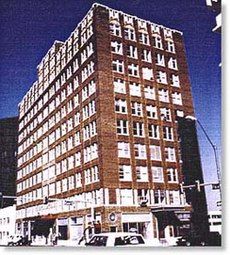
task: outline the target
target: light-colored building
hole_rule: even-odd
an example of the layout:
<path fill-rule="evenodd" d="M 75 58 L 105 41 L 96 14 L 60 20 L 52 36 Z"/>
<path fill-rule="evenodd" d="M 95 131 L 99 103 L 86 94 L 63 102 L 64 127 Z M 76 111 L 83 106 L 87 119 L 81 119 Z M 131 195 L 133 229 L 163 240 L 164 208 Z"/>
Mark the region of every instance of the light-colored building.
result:
<path fill-rule="evenodd" d="M 222 234 L 222 212 L 220 211 L 209 211 L 208 214 L 209 224 L 210 232 L 220 232 L 218 233 Z"/>
<path fill-rule="evenodd" d="M 16 205 L 12 205 L 14 206 L 11 206 L 0 209 L 0 245 L 6 245 L 8 240 L 9 236 L 17 234 L 16 233 L 16 227 L 15 229 L 16 223 Z"/>
<path fill-rule="evenodd" d="M 221 0 L 206 0 L 206 3 L 209 8 L 214 12 L 217 14 L 216 17 L 216 24 L 214 28 L 212 30 L 213 32 L 217 32 L 220 33 L 221 31 L 222 20 L 221 11 Z"/>
<path fill-rule="evenodd" d="M 148 238 L 170 238 L 176 236 L 189 229 L 191 205 L 186 202 L 185 195 L 180 193 L 180 184 L 183 180 L 180 141 L 178 131 L 178 119 L 188 115 L 194 116 L 193 104 L 184 48 L 182 32 L 153 23 L 95 3 L 85 17 L 65 42 L 56 41 L 37 67 L 38 77 L 19 105 L 19 137 L 17 187 L 17 228 L 35 235 L 43 231 L 46 236 L 52 231 L 61 233 L 60 239 L 79 239 L 88 226 L 94 226 L 96 231 L 127 231 L 134 229 Z M 184 169 L 188 169 L 188 164 Z"/>

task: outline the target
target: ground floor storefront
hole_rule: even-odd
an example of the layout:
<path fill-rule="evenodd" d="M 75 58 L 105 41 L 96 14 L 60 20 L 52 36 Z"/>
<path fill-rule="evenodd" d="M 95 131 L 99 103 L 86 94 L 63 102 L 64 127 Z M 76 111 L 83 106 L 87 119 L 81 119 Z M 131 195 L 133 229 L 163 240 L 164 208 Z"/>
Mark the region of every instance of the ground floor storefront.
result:
<path fill-rule="evenodd" d="M 142 234 L 146 240 L 165 240 L 169 242 L 172 238 L 180 235 L 190 227 L 189 222 L 189 211 L 187 212 L 178 210 L 176 211 L 159 210 L 156 212 L 149 207 L 142 208 L 138 207 L 99 207 L 87 210 L 71 211 L 67 213 L 43 215 L 43 216 L 25 219 L 17 219 L 17 231 L 29 236 L 32 241 L 47 244 L 52 242 L 55 240 L 68 240 L 73 242 L 77 245 L 82 241 L 88 240 L 94 233 L 109 232 L 134 232 Z M 182 216 L 186 213 L 187 217 Z"/>

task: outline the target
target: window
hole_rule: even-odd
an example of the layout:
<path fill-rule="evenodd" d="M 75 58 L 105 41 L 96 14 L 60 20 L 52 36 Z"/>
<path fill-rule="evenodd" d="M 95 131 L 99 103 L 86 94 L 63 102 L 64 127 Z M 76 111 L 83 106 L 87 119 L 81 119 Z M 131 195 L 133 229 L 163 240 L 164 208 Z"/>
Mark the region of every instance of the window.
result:
<path fill-rule="evenodd" d="M 84 101 L 90 96 L 96 92 L 96 85 L 94 80 L 91 80 L 82 90 L 82 102 Z"/>
<path fill-rule="evenodd" d="M 152 87 L 148 85 L 146 85 L 144 89 L 144 94 L 146 99 L 150 99 L 155 100 L 155 88 Z"/>
<path fill-rule="evenodd" d="M 84 161 L 85 163 L 90 161 L 98 157 L 98 147 L 96 143 L 93 144 L 84 148 L 83 152 L 84 156 Z"/>
<path fill-rule="evenodd" d="M 131 166 L 129 165 L 119 165 L 119 177 L 120 181 L 132 181 L 132 173 Z"/>
<path fill-rule="evenodd" d="M 68 179 L 69 189 L 71 189 L 69 190 L 74 189 L 75 183 L 74 184 L 75 179 L 73 174 L 72 176 L 69 176 Z"/>
<path fill-rule="evenodd" d="M 170 79 L 171 81 L 171 85 L 175 87 L 180 87 L 180 83 L 179 76 L 178 75 L 172 74 Z"/>
<path fill-rule="evenodd" d="M 136 40 L 135 31 L 134 29 L 130 28 L 125 28 L 124 31 L 124 36 L 126 40 L 136 41 L 134 40 Z"/>
<path fill-rule="evenodd" d="M 130 89 L 130 95 L 132 96 L 136 96 L 141 97 L 141 88 L 140 84 L 136 83 L 130 83 L 129 87 Z"/>
<path fill-rule="evenodd" d="M 163 137 L 166 141 L 167 140 L 173 141 L 173 128 L 171 127 L 163 126 Z"/>
<path fill-rule="evenodd" d="M 175 162 L 176 160 L 175 149 L 170 147 L 166 147 L 165 150 L 165 160 L 169 162 Z"/>
<path fill-rule="evenodd" d="M 145 49 L 143 50 L 142 51 L 142 55 L 141 53 L 142 60 L 150 63 L 152 62 L 151 53 L 151 51 Z"/>
<path fill-rule="evenodd" d="M 75 167 L 77 167 L 81 165 L 81 153 L 79 152 L 78 151 L 75 155 Z"/>
<path fill-rule="evenodd" d="M 159 137 L 159 126 L 153 124 L 149 124 L 148 127 L 149 134 L 149 138 L 159 139 L 160 135 Z"/>
<path fill-rule="evenodd" d="M 168 62 L 168 67 L 172 69 L 177 70 L 178 69 L 177 66 L 177 60 L 176 59 L 171 57 Z"/>
<path fill-rule="evenodd" d="M 169 204 L 180 205 L 181 203 L 179 191 L 173 190 L 169 190 L 169 195 L 168 193 L 169 197 Z"/>
<path fill-rule="evenodd" d="M 134 63 L 128 65 L 128 73 L 130 76 L 134 76 L 138 77 L 139 75 L 139 66 L 136 64 L 132 64 Z"/>
<path fill-rule="evenodd" d="M 117 24 L 113 23 L 111 24 L 110 25 L 110 33 L 113 35 L 121 37 L 121 29 L 120 25 L 116 23 Z"/>
<path fill-rule="evenodd" d="M 163 169 L 162 167 L 153 167 L 151 168 L 152 172 L 152 181 L 155 182 L 164 182 L 164 178 Z"/>
<path fill-rule="evenodd" d="M 167 76 L 166 72 L 158 71 L 157 72 L 156 79 L 158 83 L 165 84 L 167 84 Z"/>
<path fill-rule="evenodd" d="M 128 57 L 137 59 L 138 57 L 137 51 L 137 47 L 133 46 L 134 45 L 129 45 L 127 49 L 127 55 Z"/>
<path fill-rule="evenodd" d="M 121 189 L 120 192 L 120 203 L 123 205 L 133 205 L 133 190 L 131 189 Z"/>
<path fill-rule="evenodd" d="M 178 183 L 178 176 L 177 169 L 172 168 L 168 168 L 170 169 L 167 169 L 167 174 L 168 182 L 171 182 Z"/>
<path fill-rule="evenodd" d="M 126 92 L 125 82 L 123 80 L 115 78 L 114 81 L 114 90 L 115 92 L 125 94 Z"/>
<path fill-rule="evenodd" d="M 175 53 L 175 45 L 173 41 L 169 40 L 168 42 L 167 40 L 167 51 L 174 53 Z"/>
<path fill-rule="evenodd" d="M 91 174 L 90 169 L 88 169 L 84 171 L 85 181 L 85 185 L 86 185 L 91 183 Z"/>
<path fill-rule="evenodd" d="M 80 132 L 79 131 L 75 133 L 74 138 L 74 145 L 77 146 L 81 143 L 80 138 Z"/>
<path fill-rule="evenodd" d="M 123 54 L 122 45 L 122 43 L 116 41 L 112 41 L 111 44 L 112 52 L 118 54 Z"/>
<path fill-rule="evenodd" d="M 77 173 L 76 175 L 75 173 L 75 177 L 76 181 L 75 184 L 76 186 L 75 187 L 77 188 L 82 186 L 81 179 L 81 173 Z"/>
<path fill-rule="evenodd" d="M 171 121 L 171 110 L 166 108 L 160 108 L 160 112 L 161 120 L 167 121 Z"/>
<path fill-rule="evenodd" d="M 96 121 L 94 121 L 90 123 L 83 128 L 83 139 L 84 141 L 96 135 L 97 134 L 96 127 Z"/>
<path fill-rule="evenodd" d="M 92 181 L 93 182 L 98 182 L 99 180 L 99 171 L 98 166 L 95 166 L 91 168 L 91 173 L 92 179 L 91 177 Z"/>
<path fill-rule="evenodd" d="M 138 166 L 137 165 L 136 170 L 137 181 L 142 182 L 148 182 L 148 171 L 147 167 L 142 166 Z"/>
<path fill-rule="evenodd" d="M 133 122 L 133 132 L 134 136 L 138 136 L 143 137 L 144 135 L 144 124 L 139 122 Z"/>
<path fill-rule="evenodd" d="M 159 97 L 159 101 L 164 102 L 169 102 L 169 94 L 168 90 L 164 89 L 159 89 L 158 92 Z"/>
<path fill-rule="evenodd" d="M 181 93 L 177 92 L 173 92 L 175 93 L 172 93 L 172 100 L 173 104 L 182 105 L 182 100 Z"/>
<path fill-rule="evenodd" d="M 161 150 L 160 146 L 152 145 L 150 145 L 150 156 L 151 160 L 161 160 Z"/>
<path fill-rule="evenodd" d="M 157 107 L 152 105 L 146 105 L 146 107 L 147 117 L 150 118 L 157 119 Z"/>
<path fill-rule="evenodd" d="M 90 104 L 88 104 L 85 106 L 84 106 L 82 110 L 83 114 L 83 120 L 84 120 L 96 113 L 96 111 L 95 100 L 92 101 L 88 103 Z"/>
<path fill-rule="evenodd" d="M 131 102 L 132 114 L 138 116 L 142 116 L 143 115 L 142 108 L 142 104 L 137 102 Z"/>
<path fill-rule="evenodd" d="M 157 204 L 166 204 L 166 191 L 164 190 L 154 190 L 154 203 Z"/>
<path fill-rule="evenodd" d="M 146 146 L 144 145 L 138 144 L 134 144 L 135 158 L 140 159 L 146 159 Z"/>
<path fill-rule="evenodd" d="M 94 71 L 94 62 L 91 61 L 82 71 L 82 82 L 86 80 Z"/>
<path fill-rule="evenodd" d="M 143 44 L 149 45 L 149 37 L 147 33 L 139 33 L 139 42 Z"/>
<path fill-rule="evenodd" d="M 115 99 L 115 111 L 119 113 L 127 113 L 127 105 L 126 100 L 122 99 Z"/>
<path fill-rule="evenodd" d="M 128 135 L 128 121 L 126 120 L 117 120 L 117 133 L 120 134 L 124 135 Z"/>
<path fill-rule="evenodd" d="M 145 67 L 142 68 L 143 79 L 149 80 L 153 80 L 153 70 L 149 68 Z"/>
<path fill-rule="evenodd" d="M 153 45 L 154 47 L 159 49 L 163 49 L 162 39 L 161 39 L 160 35 L 154 35 L 153 38 Z"/>
<path fill-rule="evenodd" d="M 129 143 L 122 142 L 118 142 L 118 157 L 129 158 L 130 158 L 130 147 Z"/>
<path fill-rule="evenodd" d="M 156 65 L 163 66 L 165 66 L 165 59 L 163 54 L 157 53 L 156 54 L 156 58 L 155 56 L 156 64 Z"/>
<path fill-rule="evenodd" d="M 124 65 L 123 61 L 119 60 L 114 60 L 113 59 L 112 64 L 113 71 L 121 73 L 125 72 L 124 71 Z"/>

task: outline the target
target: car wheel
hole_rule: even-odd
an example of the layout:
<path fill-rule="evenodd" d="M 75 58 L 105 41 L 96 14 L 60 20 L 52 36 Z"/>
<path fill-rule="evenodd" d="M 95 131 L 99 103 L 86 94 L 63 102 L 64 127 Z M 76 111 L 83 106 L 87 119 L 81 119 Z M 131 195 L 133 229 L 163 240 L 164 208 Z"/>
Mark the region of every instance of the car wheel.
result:
<path fill-rule="evenodd" d="M 188 241 L 186 241 L 186 246 L 191 246 L 191 243 Z"/>

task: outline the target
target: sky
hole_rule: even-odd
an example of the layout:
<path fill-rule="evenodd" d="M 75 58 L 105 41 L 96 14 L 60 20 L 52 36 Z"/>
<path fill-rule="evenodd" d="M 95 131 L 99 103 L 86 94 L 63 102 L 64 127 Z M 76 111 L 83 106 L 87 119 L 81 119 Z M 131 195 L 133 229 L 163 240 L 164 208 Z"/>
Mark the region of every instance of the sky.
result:
<path fill-rule="evenodd" d="M 0 118 L 12 117 L 17 115 L 18 108 L 18 104 L 36 79 L 36 67 L 52 45 L 55 40 L 65 41 L 85 15 L 95 1 L 86 0 L 0 0 L 0 114 Z M 194 102 L 196 116 L 202 124 L 209 136 L 212 142 L 217 145 L 219 164 L 221 156 L 221 70 L 219 64 L 221 61 L 221 34 L 213 33 L 212 29 L 215 25 L 215 14 L 206 7 L 206 0 L 118 0 L 114 1 L 102 0 L 98 0 L 97 2 L 149 21 L 182 31 L 184 35 L 185 45 Z M 216 169 L 213 150 L 202 131 L 198 125 L 198 135 L 205 182 L 213 182 L 217 181 Z M 209 188 L 207 192 L 208 206 L 209 210 L 217 210 L 216 203 L 219 199 L 219 195 L 218 191 L 213 191 Z"/>

